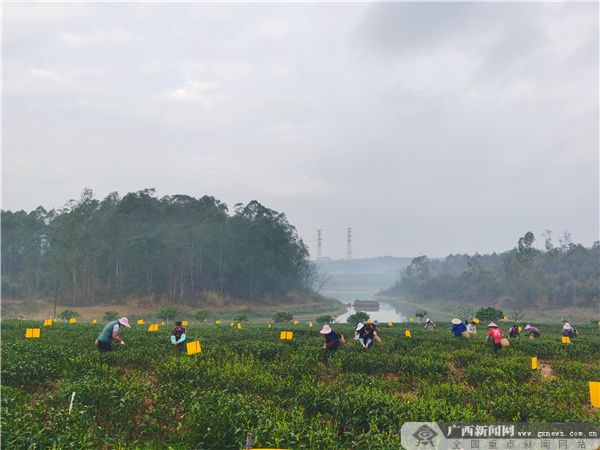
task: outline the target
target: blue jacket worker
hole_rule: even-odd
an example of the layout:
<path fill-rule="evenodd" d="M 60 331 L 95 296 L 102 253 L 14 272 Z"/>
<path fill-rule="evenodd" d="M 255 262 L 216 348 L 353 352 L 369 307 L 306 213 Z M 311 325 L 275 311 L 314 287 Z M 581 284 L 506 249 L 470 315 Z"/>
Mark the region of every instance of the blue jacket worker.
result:
<path fill-rule="evenodd" d="M 455 318 L 450 322 L 452 323 L 451 332 L 457 337 L 461 337 L 463 332 L 467 332 L 467 328 L 465 322 L 459 319 L 460 318 Z"/>
<path fill-rule="evenodd" d="M 324 325 L 320 333 L 320 334 L 324 335 L 325 339 L 325 344 L 323 345 L 323 349 L 331 351 L 334 351 L 338 349 L 340 345 L 340 340 L 338 334 L 328 325 Z"/>

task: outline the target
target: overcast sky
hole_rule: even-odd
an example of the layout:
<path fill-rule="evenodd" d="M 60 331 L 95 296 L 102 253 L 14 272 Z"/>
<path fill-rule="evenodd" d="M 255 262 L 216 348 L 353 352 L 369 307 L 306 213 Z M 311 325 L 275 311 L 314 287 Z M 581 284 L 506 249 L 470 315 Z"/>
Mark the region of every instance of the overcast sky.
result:
<path fill-rule="evenodd" d="M 598 4 L 403 3 L 393 4 L 3 4 L 3 209 L 57 208 L 89 186 L 101 198 L 113 191 L 124 193 L 154 186 L 159 194 L 213 195 L 231 206 L 254 199 L 285 214 L 316 255 L 316 229 L 323 229 L 323 254 L 333 257 L 344 257 L 346 227 L 353 227 L 353 257 L 385 255 L 406 256 L 499 251 L 514 247 L 518 237 L 531 229 L 541 243 L 544 229 L 571 230 L 573 240 L 588 245 L 599 238 L 599 179 Z"/>

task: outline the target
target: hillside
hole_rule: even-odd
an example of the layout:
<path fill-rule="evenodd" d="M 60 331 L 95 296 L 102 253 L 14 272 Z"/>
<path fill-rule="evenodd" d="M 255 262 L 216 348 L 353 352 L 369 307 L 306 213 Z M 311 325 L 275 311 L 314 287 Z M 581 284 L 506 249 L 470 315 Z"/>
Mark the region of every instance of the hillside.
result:
<path fill-rule="evenodd" d="M 539 311 L 563 308 L 586 308 L 597 313 L 600 305 L 600 246 L 598 242 L 589 247 L 562 239 L 560 246 L 554 246 L 551 239 L 547 238 L 543 251 L 534 247 L 535 236 L 530 231 L 518 240 L 517 247 L 504 253 L 483 255 L 450 255 L 443 260 L 436 260 L 421 256 L 413 259 L 394 286 L 386 290 L 381 294 L 406 298 L 416 301 L 434 301 L 450 303 L 464 303 L 474 305 L 497 305 L 517 309 L 530 309 L 535 308 Z"/>
<path fill-rule="evenodd" d="M 235 205 L 232 213 L 225 204 L 210 196 L 196 198 L 184 195 L 156 197 L 153 188 L 121 196 L 114 192 L 102 200 L 95 199 L 91 190 L 85 190 L 78 201 L 69 201 L 63 208 L 46 211 L 42 206 L 32 211 L 2 211 L 2 290 L 4 298 L 18 299 L 51 298 L 58 303 L 76 306 L 89 306 L 104 302 L 123 303 L 133 300 L 149 303 L 169 302 L 198 306 L 220 305 L 235 302 L 251 305 L 298 299 L 311 295 L 315 272 L 308 259 L 308 249 L 284 214 L 267 208 L 256 201 Z"/>

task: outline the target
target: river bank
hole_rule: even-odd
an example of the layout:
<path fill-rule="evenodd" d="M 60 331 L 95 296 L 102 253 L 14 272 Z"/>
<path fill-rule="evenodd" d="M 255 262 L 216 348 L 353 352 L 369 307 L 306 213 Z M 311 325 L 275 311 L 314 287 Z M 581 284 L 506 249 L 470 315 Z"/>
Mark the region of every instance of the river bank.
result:
<path fill-rule="evenodd" d="M 581 323 L 600 322 L 600 310 L 591 308 L 576 308 L 546 309 L 536 308 L 519 309 L 520 322 L 530 321 L 536 323 L 555 323 L 567 320 Z M 457 308 L 466 306 L 465 304 L 444 302 L 436 300 L 422 301 L 417 301 L 410 299 L 398 297 L 382 296 L 377 296 L 379 300 L 394 305 L 401 310 L 402 308 L 416 310 L 421 309 L 427 311 L 427 315 L 434 320 L 451 320 Z M 474 312 L 483 307 L 492 306 L 496 307 L 501 310 L 509 317 L 515 309 L 513 308 L 500 305 L 476 304 L 469 304 L 468 307 L 472 308 Z"/>

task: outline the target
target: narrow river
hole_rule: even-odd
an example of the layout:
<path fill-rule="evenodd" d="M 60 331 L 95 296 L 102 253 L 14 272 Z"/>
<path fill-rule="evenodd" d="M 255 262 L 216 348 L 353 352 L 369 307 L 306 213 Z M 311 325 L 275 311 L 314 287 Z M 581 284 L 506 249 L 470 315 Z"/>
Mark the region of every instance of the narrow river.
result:
<path fill-rule="evenodd" d="M 367 287 L 345 288 L 325 288 L 321 293 L 326 296 L 337 299 L 343 303 L 348 304 L 353 304 L 355 299 L 366 300 L 376 300 L 376 294 L 386 286 L 379 288 Z M 410 312 L 405 311 L 406 305 L 398 305 L 380 300 L 380 307 L 378 311 L 366 311 L 372 320 L 377 320 L 381 322 L 400 322 L 407 321 Z M 346 323 L 348 316 L 356 312 L 353 307 L 349 307 L 346 313 L 336 317 L 336 322 L 341 323 Z"/>

